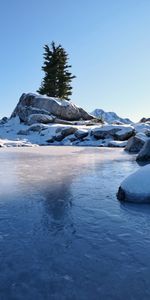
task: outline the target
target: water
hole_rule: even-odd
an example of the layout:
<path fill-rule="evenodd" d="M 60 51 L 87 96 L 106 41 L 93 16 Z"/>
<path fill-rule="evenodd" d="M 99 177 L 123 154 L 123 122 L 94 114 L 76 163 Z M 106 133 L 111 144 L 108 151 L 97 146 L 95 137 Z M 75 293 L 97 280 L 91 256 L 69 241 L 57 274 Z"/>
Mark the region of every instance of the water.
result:
<path fill-rule="evenodd" d="M 39 300 L 67 300 L 100 300 L 120 300 L 125 299 L 132 300 L 145 300 L 150 299 L 150 287 L 149 283 L 150 273 L 150 205 L 120 204 L 116 198 L 116 192 L 121 181 L 130 173 L 139 168 L 135 161 L 135 156 L 131 156 L 118 149 L 86 148 L 78 147 L 37 147 L 17 149 L 0 149 L 0 300 Z"/>

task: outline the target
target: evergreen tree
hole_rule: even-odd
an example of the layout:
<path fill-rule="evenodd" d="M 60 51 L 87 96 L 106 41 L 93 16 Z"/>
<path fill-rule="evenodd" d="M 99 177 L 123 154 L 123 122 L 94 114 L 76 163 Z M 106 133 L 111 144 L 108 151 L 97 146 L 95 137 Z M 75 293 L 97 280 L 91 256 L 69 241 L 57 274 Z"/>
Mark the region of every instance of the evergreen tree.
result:
<path fill-rule="evenodd" d="M 72 79 L 76 78 L 69 72 L 69 68 L 71 68 L 71 65 L 68 65 L 68 55 L 65 50 L 60 44 L 56 47 L 54 42 L 52 42 L 51 45 L 51 50 L 48 45 L 45 45 L 44 48 L 45 51 L 43 57 L 44 55 L 44 63 L 42 67 L 42 69 L 45 73 L 45 75 L 41 84 L 41 86 L 37 92 L 43 95 L 46 95 L 52 97 L 57 97 L 63 99 L 70 100 L 69 97 L 72 93 L 72 89 L 71 85 Z"/>

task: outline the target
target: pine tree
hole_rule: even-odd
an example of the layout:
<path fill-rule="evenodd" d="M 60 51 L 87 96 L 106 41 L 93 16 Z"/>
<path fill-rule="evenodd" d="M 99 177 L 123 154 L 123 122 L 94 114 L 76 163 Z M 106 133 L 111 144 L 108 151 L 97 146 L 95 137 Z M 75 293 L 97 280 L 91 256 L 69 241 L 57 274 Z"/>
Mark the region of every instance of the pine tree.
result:
<path fill-rule="evenodd" d="M 42 69 L 45 73 L 45 75 L 41 84 L 41 86 L 37 92 L 43 95 L 46 95 L 52 97 L 56 97 L 62 99 L 70 100 L 69 98 L 72 94 L 72 88 L 71 84 L 72 80 L 76 77 L 69 72 L 69 68 L 71 68 L 71 65 L 68 65 L 68 55 L 65 50 L 60 44 L 56 47 L 54 42 L 52 42 L 51 45 L 51 50 L 48 45 L 45 45 L 44 48 L 45 51 L 43 57 L 44 55 L 44 63 L 42 67 Z"/>

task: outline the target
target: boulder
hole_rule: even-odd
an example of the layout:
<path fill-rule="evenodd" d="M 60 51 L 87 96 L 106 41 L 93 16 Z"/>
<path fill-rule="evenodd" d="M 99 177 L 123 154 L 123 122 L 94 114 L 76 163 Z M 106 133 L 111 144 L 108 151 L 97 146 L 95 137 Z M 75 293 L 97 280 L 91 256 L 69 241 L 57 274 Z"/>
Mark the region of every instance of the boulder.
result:
<path fill-rule="evenodd" d="M 121 201 L 133 202 L 138 203 L 150 203 L 150 186 L 149 182 L 150 174 L 150 165 L 149 165 L 142 167 L 137 171 L 129 176 L 122 182 L 120 186 L 117 194 L 117 198 Z"/>
<path fill-rule="evenodd" d="M 129 127 L 125 127 L 120 130 L 119 131 L 115 133 L 114 138 L 117 140 L 121 141 L 125 141 L 132 137 L 135 133 L 135 131 L 133 127 L 131 126 L 127 126 Z"/>
<path fill-rule="evenodd" d="M 53 136 L 53 140 L 56 141 L 61 141 L 66 137 L 73 134 L 77 131 L 77 128 L 68 126 L 66 127 L 58 127 L 56 130 L 56 134 L 57 135 Z"/>
<path fill-rule="evenodd" d="M 16 134 L 21 135 L 27 135 L 31 133 L 29 132 L 38 132 L 39 133 L 43 130 L 47 129 L 47 126 L 43 124 L 34 124 L 32 125 L 26 129 L 23 129 L 21 130 Z"/>
<path fill-rule="evenodd" d="M 3 124 L 7 123 L 8 119 L 7 117 L 3 117 L 0 121 L 0 125 L 5 125 Z"/>
<path fill-rule="evenodd" d="M 150 118 L 145 118 L 143 117 L 140 121 L 140 123 L 143 123 L 150 122 Z"/>
<path fill-rule="evenodd" d="M 82 130 L 84 129 L 80 130 L 78 129 L 75 133 L 75 137 L 78 139 L 82 139 L 88 136 L 88 132 L 89 134 L 88 130 Z"/>
<path fill-rule="evenodd" d="M 28 124 L 31 125 L 37 123 L 42 123 L 44 124 L 53 123 L 55 119 L 56 118 L 50 115 L 42 114 L 31 114 L 30 116 L 29 114 L 28 120 Z"/>
<path fill-rule="evenodd" d="M 95 137 L 97 139 L 103 139 L 110 138 L 114 137 L 115 133 L 120 130 L 120 128 L 116 126 L 115 127 L 109 126 L 105 126 L 103 127 L 97 127 L 91 131 L 91 135 Z"/>
<path fill-rule="evenodd" d="M 12 117 L 19 116 L 20 120 L 24 122 L 28 122 L 30 114 L 42 114 L 51 115 L 55 116 L 60 119 L 70 121 L 75 121 L 83 119 L 84 120 L 90 120 L 95 118 L 89 114 L 84 110 L 83 109 L 78 107 L 71 102 L 70 102 L 66 100 L 62 100 L 55 98 L 43 96 L 36 94 L 29 93 L 27 94 L 24 93 L 20 98 L 19 102 L 11 116 Z"/>
<path fill-rule="evenodd" d="M 17 135 L 28 135 L 29 133 L 28 129 L 21 129 L 23 130 L 19 130 L 17 133 Z"/>
<path fill-rule="evenodd" d="M 126 144 L 125 150 L 132 153 L 138 153 L 142 148 L 145 142 L 145 140 L 139 136 L 135 136 L 131 137 L 128 141 L 127 146 Z"/>
<path fill-rule="evenodd" d="M 134 133 L 134 128 L 131 126 L 121 125 L 123 126 L 117 125 L 105 125 L 103 126 L 94 128 L 91 132 L 91 136 L 92 134 L 96 139 L 100 139 L 113 138 L 117 140 L 122 141 L 126 140 L 131 137 Z"/>
<path fill-rule="evenodd" d="M 74 134 L 77 130 L 77 128 L 73 127 L 71 127 L 67 126 L 69 127 L 64 127 L 61 131 L 62 136 L 65 138 L 66 136 Z"/>
<path fill-rule="evenodd" d="M 138 155 L 136 159 L 138 161 L 150 161 L 150 139 L 148 139 L 145 143 Z"/>

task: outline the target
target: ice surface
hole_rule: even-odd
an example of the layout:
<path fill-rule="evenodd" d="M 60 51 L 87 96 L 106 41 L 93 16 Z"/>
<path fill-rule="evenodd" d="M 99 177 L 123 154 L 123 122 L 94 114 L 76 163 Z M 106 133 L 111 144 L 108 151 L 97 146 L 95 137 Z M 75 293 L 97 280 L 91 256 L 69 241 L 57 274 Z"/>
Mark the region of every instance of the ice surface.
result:
<path fill-rule="evenodd" d="M 150 287 L 149 283 L 150 273 L 150 236 L 149 232 L 150 224 L 150 206 L 145 206 L 121 204 L 116 200 L 116 192 L 121 180 L 139 168 L 135 161 L 135 156 L 130 156 L 120 149 L 113 149 L 70 147 L 35 147 L 31 148 L 2 148 L 0 154 L 0 225 L 0 264 L 1 268 L 0 277 L 0 299 L 20 299 L 24 300 L 31 299 L 92 299 L 96 300 L 103 299 L 120 300 L 125 299 L 150 300 Z"/>

